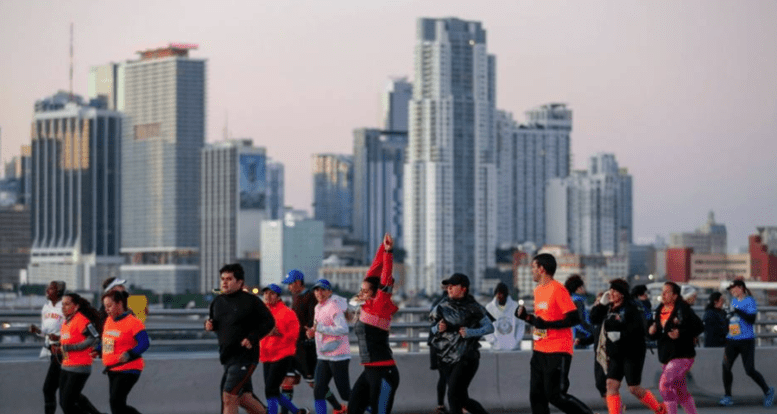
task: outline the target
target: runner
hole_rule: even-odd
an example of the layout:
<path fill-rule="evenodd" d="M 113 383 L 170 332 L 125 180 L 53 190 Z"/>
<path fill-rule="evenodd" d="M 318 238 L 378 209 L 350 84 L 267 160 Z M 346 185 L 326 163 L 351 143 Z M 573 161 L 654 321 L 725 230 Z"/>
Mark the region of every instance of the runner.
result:
<path fill-rule="evenodd" d="M 619 388 L 624 377 L 631 393 L 646 406 L 657 414 L 666 413 L 666 408 L 657 401 L 652 393 L 641 386 L 641 381 L 646 351 L 644 318 L 640 307 L 630 297 L 628 283 L 622 279 L 611 280 L 609 291 L 601 297 L 591 310 L 591 323 L 602 325 L 599 335 L 595 362 L 601 366 L 606 374 L 606 403 L 610 414 L 621 414 L 621 400 Z"/>
<path fill-rule="evenodd" d="M 394 281 L 392 273 L 393 263 L 393 240 L 387 232 L 366 275 L 357 299 L 363 303 L 359 312 L 359 318 L 354 327 L 358 339 L 360 357 L 364 370 L 355 383 L 351 392 L 352 397 L 349 408 L 349 414 L 362 414 L 369 405 L 372 414 L 389 414 L 392 410 L 394 398 L 399 382 L 399 374 L 389 344 L 389 334 L 391 319 L 398 309 L 391 299 Z"/>
<path fill-rule="evenodd" d="M 726 337 L 728 333 L 728 318 L 726 312 L 723 308 L 725 304 L 725 299 L 721 292 L 715 292 L 710 294 L 703 318 L 705 330 L 704 335 L 704 347 L 725 347 L 726 343 Z"/>
<path fill-rule="evenodd" d="M 315 308 L 317 301 L 312 290 L 306 288 L 304 282 L 304 275 L 301 271 L 293 269 L 281 283 L 288 284 L 288 288 L 292 295 L 292 307 L 298 318 L 300 326 L 300 333 L 297 342 L 297 349 L 294 369 L 289 371 L 282 385 L 282 394 L 292 401 L 294 385 L 298 384 L 301 375 L 310 387 L 314 388 L 314 376 L 317 363 L 317 357 L 315 340 L 306 336 L 306 328 L 313 326 Z M 344 412 L 343 407 L 332 392 L 328 389 L 325 398 L 333 408 L 333 414 L 340 414 Z M 287 414 L 286 408 L 282 407 L 282 414 Z"/>
<path fill-rule="evenodd" d="M 313 327 L 307 328 L 306 337 L 315 339 L 318 361 L 315 372 L 314 401 L 316 414 L 326 414 L 327 410 L 325 398 L 330 389 L 328 385 L 333 377 L 344 406 L 339 410 L 335 410 L 334 414 L 347 412 L 347 403 L 350 398 L 350 382 L 349 378 L 350 346 L 348 337 L 349 329 L 345 316 L 347 305 L 345 298 L 333 294 L 329 281 L 321 278 L 312 288 L 318 303 L 315 307 L 315 315 Z"/>
<path fill-rule="evenodd" d="M 755 354 L 755 336 L 753 327 L 757 314 L 757 305 L 746 286 L 744 280 L 739 279 L 733 281 L 727 289 L 733 296 L 730 307 L 729 326 L 723 361 L 723 379 L 725 395 L 718 403 L 722 406 L 733 406 L 732 391 L 733 376 L 732 368 L 737 357 L 741 354 L 746 374 L 754 380 L 764 393 L 763 406 L 768 407 L 773 405 L 775 390 L 767 385 L 763 377 L 755 368 L 754 358 Z"/>
<path fill-rule="evenodd" d="M 592 343 L 591 339 L 593 335 L 593 328 L 591 325 L 588 312 L 586 308 L 586 300 L 585 296 L 586 292 L 583 279 L 579 274 L 573 274 L 565 281 L 564 286 L 570 294 L 571 298 L 577 308 L 580 317 L 581 323 L 573 327 L 573 337 L 575 349 L 585 349 L 588 347 L 587 343 Z"/>
<path fill-rule="evenodd" d="M 492 351 L 507 351 L 520 350 L 525 330 L 525 322 L 515 317 L 515 311 L 519 305 L 510 297 L 509 287 L 504 283 L 500 282 L 495 288 L 494 293 L 494 299 L 485 306 L 486 311 L 494 318 L 494 333 L 484 336 L 490 342 Z"/>
<path fill-rule="evenodd" d="M 448 297 L 440 302 L 431 312 L 431 318 L 436 324 L 432 329 L 435 335 L 431 345 L 437 349 L 439 369 L 446 378 L 448 386 L 448 400 L 451 414 L 461 414 L 465 408 L 470 414 L 488 414 L 479 402 L 469 397 L 468 388 L 478 370 L 480 357 L 480 337 L 495 332 L 488 311 L 469 294 L 469 279 L 465 274 L 456 273 L 441 283 L 447 286 Z"/>
<path fill-rule="evenodd" d="M 59 388 L 60 394 L 60 404 L 65 414 L 100 413 L 82 393 L 84 387 L 91 373 L 93 358 L 91 354 L 92 349 L 99 341 L 99 312 L 77 293 L 66 293 L 62 299 L 62 311 L 66 319 L 61 328 L 60 345 L 52 345 L 52 353 L 61 354 L 62 360 Z"/>
<path fill-rule="evenodd" d="M 57 406 L 56 393 L 59 386 L 59 380 L 61 369 L 61 363 L 58 355 L 51 352 L 52 345 L 58 345 L 60 338 L 60 331 L 65 318 L 62 312 L 62 304 L 61 300 L 65 291 L 66 285 L 64 281 L 52 281 L 48 286 L 46 290 L 46 295 L 49 301 L 42 307 L 41 314 L 41 326 L 39 327 L 33 324 L 28 328 L 30 332 L 44 338 L 44 346 L 41 350 L 40 357 L 49 359 L 50 363 L 43 385 L 44 403 L 44 414 L 54 414 Z"/>
<path fill-rule="evenodd" d="M 258 341 L 271 331 L 275 325 L 272 315 L 265 305 L 255 296 L 244 291 L 244 270 L 240 264 L 227 264 L 220 269 L 221 293 L 211 302 L 209 317 L 204 326 L 206 331 L 215 331 L 218 337 L 220 361 L 224 368 L 220 387 L 223 414 L 238 414 L 238 406 L 242 407 L 251 414 L 265 413 L 266 409 L 253 393 L 251 377 L 258 360 Z"/>
<path fill-rule="evenodd" d="M 281 300 L 282 289 L 277 284 L 271 284 L 262 290 L 265 303 L 269 309 L 275 321 L 275 325 L 270 332 L 260 342 L 260 360 L 263 364 L 265 388 L 265 394 L 267 401 L 267 414 L 277 414 L 279 404 L 295 413 L 307 413 L 307 410 L 299 409 L 285 397 L 281 395 L 280 387 L 289 369 L 294 363 L 294 356 L 296 352 L 296 344 L 299 333 L 299 322 L 295 314 Z"/>
<path fill-rule="evenodd" d="M 662 303 L 658 306 L 655 312 L 654 322 L 650 327 L 648 332 L 652 339 L 657 340 L 658 356 L 659 361 L 664 364 L 659 383 L 659 388 L 663 401 L 669 414 L 677 414 L 677 404 L 682 406 L 686 414 L 693 414 L 697 413 L 694 399 L 688 391 L 685 375 L 692 367 L 696 353 L 694 347 L 695 338 L 703 331 L 703 324 L 690 307 L 680 296 L 681 290 L 680 286 L 673 282 L 665 282 L 661 296 Z"/>
<path fill-rule="evenodd" d="M 139 414 L 138 410 L 133 407 L 127 405 L 127 396 L 137 382 L 144 367 L 144 361 L 141 356 L 149 347 L 149 338 L 143 323 L 131 313 L 127 304 L 128 294 L 122 290 L 109 290 L 102 297 L 102 302 L 108 315 L 103 330 L 101 349 L 102 353 L 102 360 L 109 379 L 109 400 L 112 414 Z"/>
<path fill-rule="evenodd" d="M 593 414 L 589 407 L 567 392 L 569 385 L 568 375 L 573 352 L 572 327 L 581 322 L 578 311 L 565 287 L 553 278 L 557 266 L 555 258 L 548 253 L 536 255 L 531 264 L 534 281 L 538 284 L 534 291 L 534 307 L 536 315 L 528 313 L 523 305 L 516 310 L 516 316 L 533 326 L 534 349 L 530 363 L 531 378 L 530 383 L 530 402 L 533 414 L 542 414 L 549 413 L 549 402 L 565 413 L 576 413 Z"/>

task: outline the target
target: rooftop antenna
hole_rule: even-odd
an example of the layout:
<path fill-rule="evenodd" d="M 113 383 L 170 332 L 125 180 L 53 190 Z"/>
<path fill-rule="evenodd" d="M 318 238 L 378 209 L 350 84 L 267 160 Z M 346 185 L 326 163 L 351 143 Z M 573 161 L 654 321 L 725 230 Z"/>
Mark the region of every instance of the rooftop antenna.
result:
<path fill-rule="evenodd" d="M 223 133 L 223 138 L 226 142 L 229 138 L 228 125 L 228 111 L 225 111 L 225 123 Z"/>
<path fill-rule="evenodd" d="M 73 22 L 71 22 L 70 29 L 70 59 L 69 80 L 69 101 L 73 102 Z"/>

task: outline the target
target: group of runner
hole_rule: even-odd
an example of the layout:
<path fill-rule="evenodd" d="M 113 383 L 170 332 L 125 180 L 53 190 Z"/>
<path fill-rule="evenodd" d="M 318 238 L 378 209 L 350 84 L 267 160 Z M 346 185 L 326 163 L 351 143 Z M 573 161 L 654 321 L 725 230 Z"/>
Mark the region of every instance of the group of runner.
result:
<path fill-rule="evenodd" d="M 66 285 L 63 281 L 51 281 L 46 291 L 49 302 L 42 308 L 42 327 L 31 325 L 30 331 L 46 338 L 42 356 L 49 358 L 50 364 L 44 384 L 44 413 L 49 414 L 56 412 L 57 390 L 59 390 L 59 404 L 65 414 L 99 414 L 100 412 L 82 392 L 91 374 L 93 359 L 101 358 L 105 373 L 109 378 L 109 401 L 112 414 L 138 413 L 133 407 L 127 405 L 127 396 L 137 381 L 144 367 L 142 353 L 148 349 L 149 341 L 143 323 L 134 316 L 127 306 L 128 295 L 121 283 L 115 283 L 113 278 L 106 281 L 104 292 L 101 298 L 102 310 L 95 309 L 90 302 L 76 293 L 65 291 Z"/>
<path fill-rule="evenodd" d="M 315 414 L 327 414 L 327 400 L 336 414 L 389 414 L 400 379 L 389 343 L 390 323 L 398 307 L 392 302 L 393 239 L 386 233 L 357 296 L 350 301 L 333 293 L 328 280 L 320 279 L 309 290 L 305 288 L 303 273 L 293 269 L 283 280 L 292 296 L 291 310 L 282 302 L 282 289 L 274 283 L 262 289 L 263 301 L 245 290 L 243 268 L 237 263 L 220 268 L 221 291 L 211 304 L 205 330 L 216 332 L 223 372 L 221 383 L 222 414 L 234 414 L 242 407 L 251 414 L 309 413 L 292 402 L 294 386 L 303 378 L 313 389 Z M 673 282 L 664 283 L 659 306 L 652 312 L 643 303 L 645 292 L 631 291 L 625 279 L 612 279 L 608 290 L 599 295 L 589 312 L 573 299 L 583 294 L 582 281 L 573 278 L 565 286 L 555 280 L 556 262 L 551 254 L 538 254 L 530 264 L 535 283 L 533 315 L 522 305 L 514 307 L 514 317 L 532 326 L 533 352 L 530 363 L 530 401 L 532 413 L 549 413 L 550 403 L 565 413 L 593 413 L 587 405 L 568 393 L 570 366 L 574 348 L 594 343 L 594 379 L 610 414 L 622 414 L 620 387 L 624 378 L 631 394 L 656 414 L 676 414 L 678 405 L 688 414 L 696 414 L 695 401 L 687 389 L 686 376 L 694 362 L 697 338 L 706 326 L 683 298 L 681 287 Z M 64 282 L 52 282 L 46 291 L 50 302 L 42 309 L 42 327 L 31 326 L 30 330 L 44 337 L 51 364 L 44 384 L 45 413 L 54 413 L 56 405 L 55 391 L 59 388 L 60 404 L 65 413 L 100 413 L 81 392 L 91 373 L 92 359 L 101 356 L 109 381 L 109 397 L 112 414 L 138 412 L 125 403 L 144 366 L 142 354 L 150 345 L 144 326 L 127 307 L 127 294 L 121 283 L 107 283 L 101 302 L 105 309 L 102 315 L 76 293 L 65 293 Z M 467 392 L 479 366 L 479 338 L 494 333 L 493 315 L 470 295 L 470 280 L 458 272 L 442 282 L 446 294 L 432 307 L 430 340 L 433 363 L 440 371 L 437 402 L 441 405 L 440 383 L 448 388 L 450 414 L 488 414 Z M 731 406 L 732 364 L 741 353 L 747 374 L 764 390 L 764 405 L 771 406 L 775 392 L 754 368 L 754 324 L 757 308 L 743 281 L 735 279 L 728 288 L 733 296 L 730 315 L 724 312 L 728 325 L 723 364 L 724 397 L 719 404 Z M 662 370 L 659 386 L 662 402 L 640 384 L 648 341 L 655 341 Z M 353 320 L 363 371 L 351 388 L 349 376 L 350 349 L 348 320 Z M 266 406 L 253 394 L 251 377 L 259 361 L 263 364 Z M 706 317 L 721 319 L 723 295 L 711 295 Z M 583 321 L 590 322 L 584 335 L 574 333 Z M 329 387 L 332 378 L 341 400 L 336 399 Z M 498 298 L 508 295 L 504 288 L 495 292 Z"/>
<path fill-rule="evenodd" d="M 336 413 L 362 413 L 369 409 L 372 414 L 387 414 L 391 412 L 399 376 L 388 339 L 392 317 L 398 309 L 392 300 L 393 276 L 393 238 L 386 234 L 362 283 L 360 293 L 350 302 L 358 313 L 354 325 L 363 371 L 351 388 L 349 377 L 350 348 L 348 320 L 353 313 L 345 299 L 333 293 L 331 284 L 325 279 L 319 279 L 309 291 L 304 286 L 304 274 L 293 269 L 283 281 L 292 293 L 292 310 L 281 301 L 282 289 L 273 283 L 262 289 L 264 302 L 244 290 L 244 272 L 239 264 L 226 265 L 220 269 L 221 291 L 211 304 L 205 329 L 217 333 L 220 361 L 224 368 L 220 389 L 223 414 L 236 414 L 240 406 L 252 414 L 278 414 L 279 407 L 293 414 L 308 414 L 308 409 L 293 404 L 293 387 L 303 376 L 313 389 L 315 414 L 326 414 L 328 400 Z M 263 363 L 266 406 L 253 394 L 251 378 L 258 361 Z M 328 386 L 333 378 L 342 402 L 336 399 Z"/>

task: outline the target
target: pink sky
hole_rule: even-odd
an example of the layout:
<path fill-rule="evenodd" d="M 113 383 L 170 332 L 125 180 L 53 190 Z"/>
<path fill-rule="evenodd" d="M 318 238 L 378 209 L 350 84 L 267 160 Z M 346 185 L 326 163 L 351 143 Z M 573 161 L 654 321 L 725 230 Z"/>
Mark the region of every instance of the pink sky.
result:
<path fill-rule="evenodd" d="M 286 166 L 286 203 L 297 208 L 311 209 L 310 155 L 319 152 L 351 153 L 353 128 L 378 125 L 381 92 L 389 76 L 412 76 L 416 18 L 421 17 L 453 17 L 482 21 L 488 33 L 488 50 L 497 56 L 497 107 L 512 112 L 521 121 L 525 109 L 548 102 L 566 102 L 574 111 L 572 142 L 574 168 L 584 168 L 588 156 L 601 151 L 612 152 L 634 177 L 634 241 L 694 229 L 705 221 L 709 209 L 728 227 L 730 248 L 744 246 L 757 225 L 777 225 L 777 2 L 639 1 L 352 1 L 311 1 L 249 2 L 152 1 L 126 2 L 70 1 L 66 2 L 12 1 L 0 3 L 0 127 L 2 131 L 2 157 L 6 162 L 28 141 L 34 101 L 68 87 L 68 33 L 71 20 L 75 25 L 75 57 L 74 92 L 86 95 L 89 66 L 132 59 L 138 50 L 173 42 L 200 44 L 191 56 L 207 59 L 207 142 L 222 140 L 226 112 L 233 137 L 250 137 Z"/>

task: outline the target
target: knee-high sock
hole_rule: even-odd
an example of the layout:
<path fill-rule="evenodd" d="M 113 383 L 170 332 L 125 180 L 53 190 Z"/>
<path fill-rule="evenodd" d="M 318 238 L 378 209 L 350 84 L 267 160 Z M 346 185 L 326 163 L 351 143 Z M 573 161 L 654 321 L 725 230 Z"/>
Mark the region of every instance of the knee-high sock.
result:
<path fill-rule="evenodd" d="M 609 414 L 621 414 L 621 400 L 620 395 L 616 394 L 617 395 L 607 395 L 606 398 L 607 405 Z"/>
<path fill-rule="evenodd" d="M 653 394 L 649 391 L 646 390 L 645 394 L 644 395 L 640 400 L 643 404 L 655 412 L 656 412 L 660 409 L 660 405 Z"/>
<path fill-rule="evenodd" d="M 326 400 L 314 400 L 314 406 L 316 414 L 326 414 L 327 412 Z"/>

